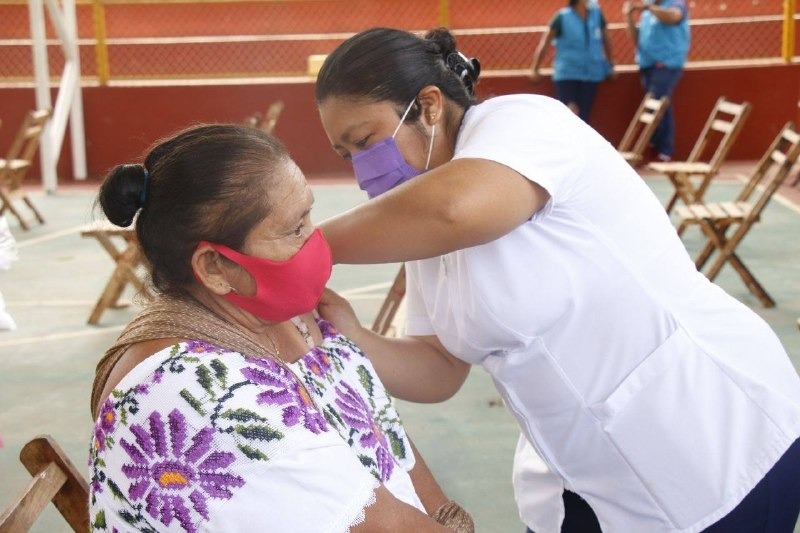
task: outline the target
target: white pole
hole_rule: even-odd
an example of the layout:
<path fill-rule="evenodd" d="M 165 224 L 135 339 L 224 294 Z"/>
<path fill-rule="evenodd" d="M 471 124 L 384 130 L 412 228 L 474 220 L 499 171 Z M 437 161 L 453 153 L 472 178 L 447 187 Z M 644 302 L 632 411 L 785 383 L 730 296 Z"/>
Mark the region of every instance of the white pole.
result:
<path fill-rule="evenodd" d="M 83 127 L 83 96 L 81 90 L 81 63 L 80 52 L 78 48 L 78 25 L 75 13 L 75 0 L 63 0 L 63 18 L 58 10 L 58 0 L 46 0 L 50 18 L 60 37 L 65 60 L 64 65 L 64 72 L 61 77 L 61 86 L 56 99 L 56 108 L 65 107 L 69 106 L 70 117 L 70 137 L 72 148 L 72 171 L 75 179 L 82 180 L 86 179 L 86 138 Z M 56 145 L 60 148 L 64 140 L 67 119 L 65 115 L 63 120 L 56 123 L 59 136 Z M 61 99 L 64 103 L 62 107 Z"/>
<path fill-rule="evenodd" d="M 57 0 L 45 0 L 50 20 L 59 38 L 65 59 L 65 63 L 54 108 L 50 96 L 50 80 L 42 0 L 29 0 L 29 7 L 31 15 L 31 29 L 34 45 L 34 59 L 36 78 L 37 107 L 41 109 L 52 109 L 52 117 L 47 123 L 42 135 L 41 150 L 42 179 L 46 192 L 55 192 L 57 185 L 57 166 L 68 120 L 71 127 L 71 139 L 73 171 L 75 179 L 83 179 L 87 177 L 83 115 L 76 13 L 74 0 L 64 0 L 62 12 Z"/>
<path fill-rule="evenodd" d="M 46 36 L 43 5 L 41 0 L 29 0 L 29 13 L 31 33 L 33 44 L 33 60 L 34 64 L 36 105 L 38 109 L 51 109 L 51 101 L 49 83 L 49 64 L 47 56 Z M 46 190 L 50 191 L 49 184 L 56 181 L 55 168 L 50 167 L 52 145 L 49 141 L 52 124 L 48 119 L 43 130 L 40 145 L 40 163 L 42 175 L 42 180 Z"/>

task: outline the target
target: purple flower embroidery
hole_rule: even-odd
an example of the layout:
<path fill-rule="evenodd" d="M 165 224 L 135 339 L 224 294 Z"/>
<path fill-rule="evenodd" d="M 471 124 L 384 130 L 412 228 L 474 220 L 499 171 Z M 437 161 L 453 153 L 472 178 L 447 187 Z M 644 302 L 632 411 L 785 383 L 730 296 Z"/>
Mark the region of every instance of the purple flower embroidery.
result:
<path fill-rule="evenodd" d="M 98 419 L 95 425 L 95 439 L 94 443 L 95 449 L 99 452 L 105 450 L 106 440 L 106 435 L 112 432 L 116 423 L 117 417 L 113 402 L 109 399 L 107 399 L 102 406 Z"/>
<path fill-rule="evenodd" d="M 321 377 L 330 372 L 332 365 L 331 359 L 325 351 L 317 347 L 310 351 L 303 359 L 303 361 L 307 368 L 316 376 Z"/>
<path fill-rule="evenodd" d="M 137 395 L 141 395 L 148 394 L 150 390 L 151 385 L 160 383 L 163 377 L 163 371 L 159 370 L 152 375 L 150 383 L 137 384 L 134 390 Z"/>
<path fill-rule="evenodd" d="M 192 353 L 198 353 L 217 352 L 219 348 L 209 343 L 201 341 L 194 340 L 186 341 L 186 348 L 187 352 Z"/>
<path fill-rule="evenodd" d="M 391 453 L 388 449 L 388 443 L 383 433 L 376 423 L 371 410 L 363 398 L 348 384 L 343 382 L 341 385 L 337 385 L 336 389 L 337 397 L 335 401 L 340 410 L 341 415 L 347 424 L 361 432 L 359 443 L 365 448 L 377 448 L 376 456 L 381 482 L 390 479 L 394 464 Z"/>
<path fill-rule="evenodd" d="M 129 443 L 124 438 L 120 440 L 120 444 L 133 462 L 123 465 L 122 472 L 133 481 L 129 489 L 129 497 L 134 501 L 144 499 L 146 513 L 168 526 L 175 518 L 185 530 L 194 532 L 199 518 L 209 519 L 207 502 L 208 498 L 231 499 L 232 489 L 245 485 L 242 478 L 225 471 L 235 460 L 234 453 L 211 450 L 214 428 L 204 427 L 188 441 L 186 421 L 182 413 L 176 409 L 168 414 L 168 421 L 166 425 L 160 413 L 154 412 L 148 417 L 149 429 L 137 424 L 130 425 L 130 430 L 135 438 L 135 443 Z"/>
<path fill-rule="evenodd" d="M 242 370 L 244 377 L 257 384 L 271 387 L 257 395 L 257 403 L 263 404 L 284 406 L 282 413 L 283 423 L 288 426 L 292 426 L 302 423 L 307 429 L 316 434 L 327 430 L 327 423 L 322 413 L 318 411 L 306 389 L 292 373 L 274 361 L 267 359 L 249 359 L 248 361 L 256 366 L 247 367 Z"/>

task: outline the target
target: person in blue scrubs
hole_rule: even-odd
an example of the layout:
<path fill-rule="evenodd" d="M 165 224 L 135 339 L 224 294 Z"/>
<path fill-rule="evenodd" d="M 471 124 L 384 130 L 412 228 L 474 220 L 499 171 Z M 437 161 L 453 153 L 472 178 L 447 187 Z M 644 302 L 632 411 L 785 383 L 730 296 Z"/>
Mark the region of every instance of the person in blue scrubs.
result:
<path fill-rule="evenodd" d="M 596 2 L 589 0 L 569 0 L 568 6 L 559 10 L 552 19 L 549 30 L 541 39 L 534 54 L 530 78 L 535 84 L 541 80 L 540 67 L 545 55 L 551 44 L 555 44 L 555 55 L 553 65 L 553 79 L 558 99 L 566 105 L 584 121 L 588 122 L 591 110 L 600 82 L 613 75 L 613 54 L 610 40 L 607 34 L 605 17 Z"/>
<path fill-rule="evenodd" d="M 640 69 L 641 84 L 645 92 L 652 92 L 657 99 L 668 95 L 670 103 L 662 120 L 654 133 L 651 142 L 659 160 L 668 161 L 672 159 L 674 151 L 675 123 L 672 110 L 673 92 L 682 75 L 690 46 L 690 32 L 688 6 L 685 0 L 648 0 L 624 2 L 623 9 L 629 33 L 636 46 L 636 61 Z M 634 20 L 635 14 L 639 14 L 638 26 Z"/>

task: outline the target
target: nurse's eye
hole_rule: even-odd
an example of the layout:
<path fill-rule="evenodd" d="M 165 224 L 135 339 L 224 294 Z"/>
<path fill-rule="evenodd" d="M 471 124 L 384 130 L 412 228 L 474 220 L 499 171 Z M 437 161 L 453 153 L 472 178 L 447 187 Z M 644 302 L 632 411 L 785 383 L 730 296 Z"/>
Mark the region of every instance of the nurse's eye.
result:
<path fill-rule="evenodd" d="M 361 139 L 354 142 L 354 146 L 360 150 L 363 150 L 366 146 L 371 136 L 371 134 L 370 134 Z"/>

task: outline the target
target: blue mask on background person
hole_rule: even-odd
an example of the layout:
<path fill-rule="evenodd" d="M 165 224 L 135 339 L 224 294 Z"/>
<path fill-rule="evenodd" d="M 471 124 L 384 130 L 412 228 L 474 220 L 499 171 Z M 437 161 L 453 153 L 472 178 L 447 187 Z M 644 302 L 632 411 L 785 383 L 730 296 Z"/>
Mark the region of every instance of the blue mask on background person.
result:
<path fill-rule="evenodd" d="M 407 107 L 401 119 L 392 136 L 377 142 L 368 148 L 352 155 L 352 163 L 355 175 L 361 189 L 367 192 L 370 199 L 375 197 L 424 172 L 413 167 L 406 162 L 395 141 L 395 137 L 416 99 L 416 97 Z M 427 170 L 429 165 L 435 131 L 434 127 L 431 138 L 425 170 Z"/>

